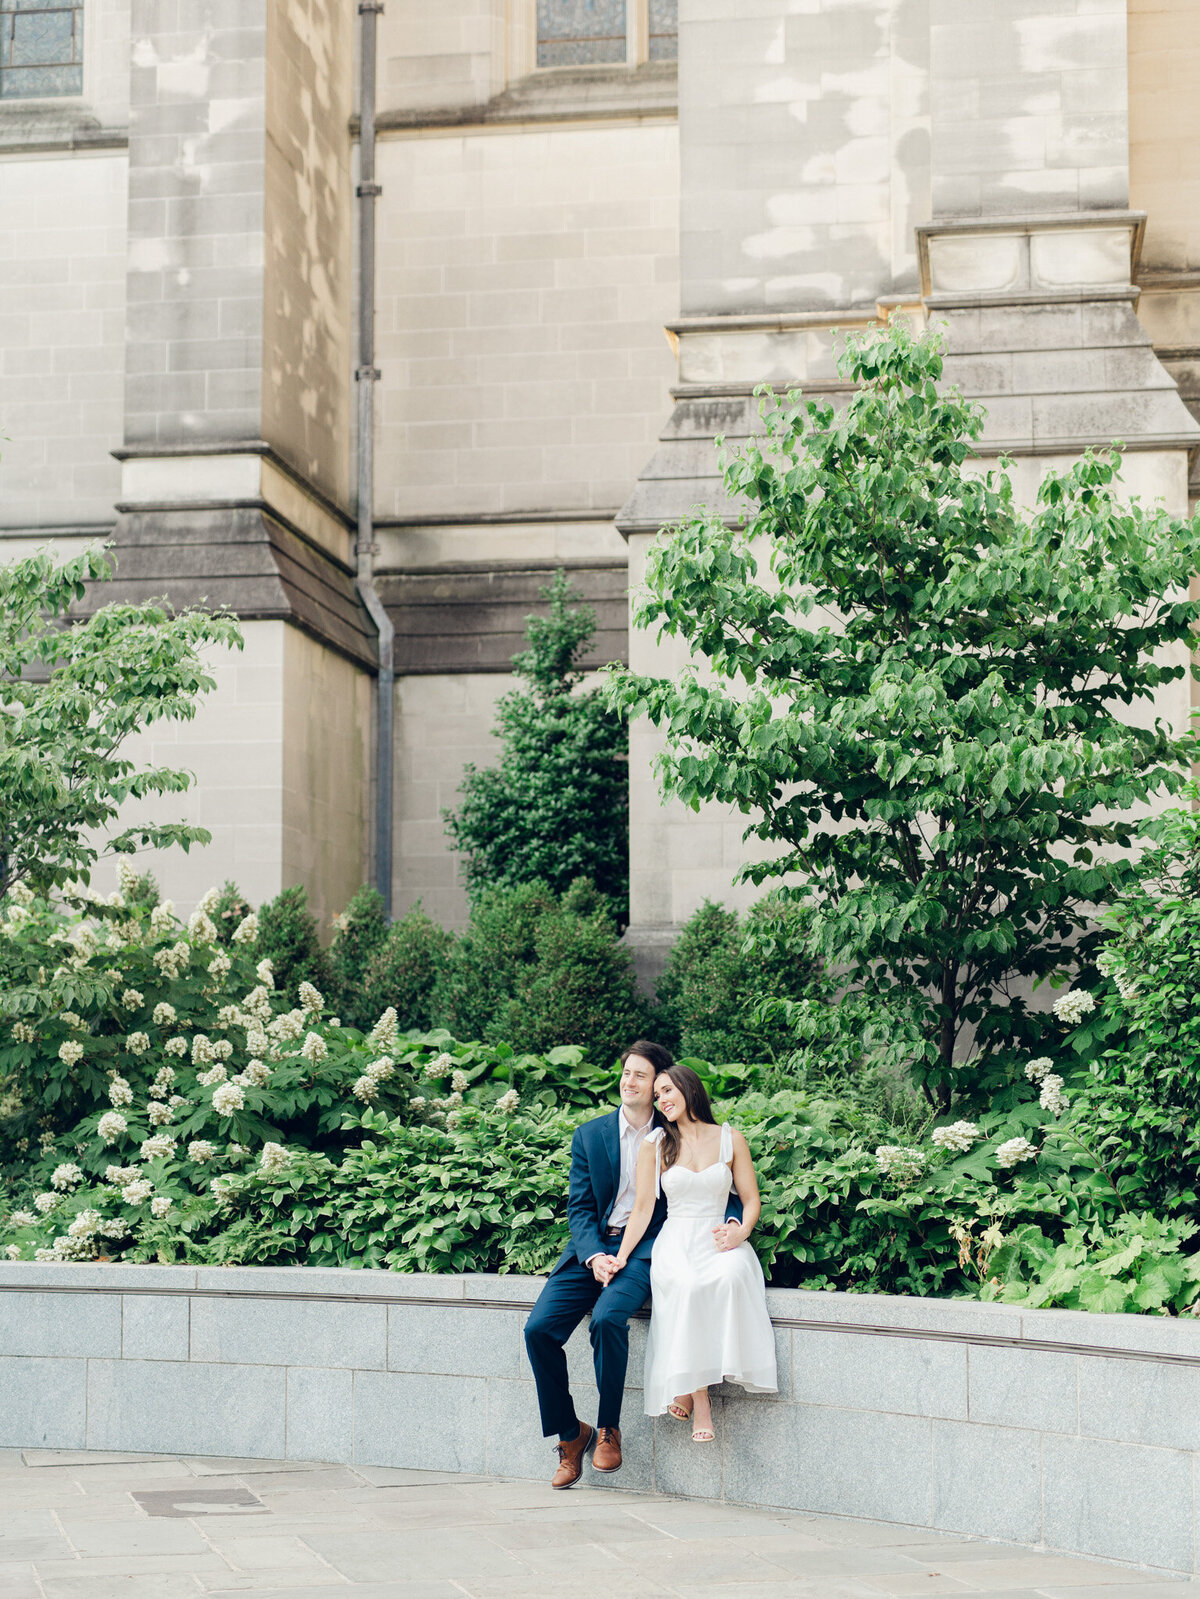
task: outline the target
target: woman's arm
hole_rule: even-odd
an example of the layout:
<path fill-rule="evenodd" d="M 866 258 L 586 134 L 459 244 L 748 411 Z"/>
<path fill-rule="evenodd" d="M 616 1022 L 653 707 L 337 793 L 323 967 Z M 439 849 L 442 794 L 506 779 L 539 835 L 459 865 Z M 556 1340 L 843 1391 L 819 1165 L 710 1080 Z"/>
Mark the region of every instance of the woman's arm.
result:
<path fill-rule="evenodd" d="M 713 1230 L 718 1250 L 723 1251 L 735 1248 L 748 1239 L 761 1214 L 761 1200 L 752 1158 L 747 1141 L 741 1132 L 733 1129 L 734 1155 L 732 1164 L 733 1182 L 743 1206 L 742 1222 L 727 1222 Z"/>
<path fill-rule="evenodd" d="M 629 1220 L 625 1228 L 621 1245 L 616 1258 L 618 1269 L 622 1269 L 642 1239 L 653 1215 L 655 1200 L 656 1143 L 645 1140 L 640 1150 L 637 1163 L 635 1200 Z"/>

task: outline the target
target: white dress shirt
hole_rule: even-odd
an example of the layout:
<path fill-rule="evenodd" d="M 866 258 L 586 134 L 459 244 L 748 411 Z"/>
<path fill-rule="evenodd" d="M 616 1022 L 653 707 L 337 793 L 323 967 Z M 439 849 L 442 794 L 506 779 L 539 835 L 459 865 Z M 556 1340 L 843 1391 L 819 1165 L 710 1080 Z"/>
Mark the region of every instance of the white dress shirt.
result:
<path fill-rule="evenodd" d="M 620 1186 L 607 1223 L 608 1230 L 621 1229 L 628 1223 L 633 1207 L 636 1194 L 636 1173 L 638 1156 L 643 1142 L 651 1129 L 652 1117 L 641 1127 L 636 1127 L 629 1121 L 623 1106 L 619 1109 Z"/>

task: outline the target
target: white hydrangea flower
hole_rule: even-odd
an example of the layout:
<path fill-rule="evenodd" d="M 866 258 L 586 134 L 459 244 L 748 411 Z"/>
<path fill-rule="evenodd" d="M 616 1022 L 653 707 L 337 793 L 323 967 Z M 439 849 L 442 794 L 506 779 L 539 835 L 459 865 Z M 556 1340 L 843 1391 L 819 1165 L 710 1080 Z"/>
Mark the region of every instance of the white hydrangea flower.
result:
<path fill-rule="evenodd" d="M 272 1174 L 279 1171 L 288 1161 L 289 1153 L 286 1147 L 276 1142 L 266 1142 L 262 1149 L 259 1162 L 261 1170 L 265 1173 Z"/>
<path fill-rule="evenodd" d="M 162 1027 L 174 1025 L 177 1019 L 177 1013 L 175 1007 L 168 1002 L 161 1001 L 155 1005 L 152 1015 L 154 1025 Z"/>
<path fill-rule="evenodd" d="M 217 886 L 212 886 L 203 894 L 197 903 L 196 911 L 211 917 L 216 911 L 219 906 L 221 898 L 221 891 Z"/>
<path fill-rule="evenodd" d="M 299 1038 L 305 1027 L 305 1016 L 301 1010 L 291 1010 L 274 1018 L 267 1030 L 271 1036 L 281 1041 L 286 1042 Z"/>
<path fill-rule="evenodd" d="M 995 1153 L 996 1165 L 1003 1168 L 1010 1168 L 1035 1156 L 1037 1152 L 1035 1146 L 1023 1137 L 1014 1137 L 999 1146 Z"/>
<path fill-rule="evenodd" d="M 319 1034 L 309 1031 L 300 1050 L 301 1056 L 311 1065 L 315 1065 L 326 1058 L 328 1053 L 327 1046 Z"/>
<path fill-rule="evenodd" d="M 147 1179 L 140 1178 L 125 1186 L 122 1196 L 125 1202 L 132 1205 L 143 1204 L 154 1192 L 154 1184 Z"/>
<path fill-rule="evenodd" d="M 127 859 L 123 858 L 117 864 L 118 880 L 121 888 L 126 895 L 131 894 L 137 887 L 137 874 L 132 865 Z"/>
<path fill-rule="evenodd" d="M 136 1180 L 140 1175 L 140 1168 L 135 1166 L 121 1167 L 111 1163 L 106 1168 L 104 1176 L 106 1183 L 119 1187 L 124 1187 Z"/>
<path fill-rule="evenodd" d="M 366 1075 L 370 1076 L 377 1082 L 385 1081 L 394 1074 L 394 1063 L 391 1057 L 387 1055 L 383 1055 L 376 1060 L 370 1063 L 366 1069 Z"/>
<path fill-rule="evenodd" d="M 368 1038 L 368 1042 L 372 1047 L 390 1050 L 394 1045 L 398 1034 L 397 1013 L 394 1007 L 388 1007 L 379 1018 Z"/>
<path fill-rule="evenodd" d="M 124 896 L 120 889 L 114 889 L 107 897 L 107 903 L 110 908 L 117 909 L 124 909 L 126 904 Z"/>
<path fill-rule="evenodd" d="M 247 1148 L 239 1143 L 230 1143 L 227 1147 L 227 1157 L 231 1159 L 240 1159 L 245 1157 L 248 1153 Z"/>
<path fill-rule="evenodd" d="M 171 1107 L 160 1100 L 151 1100 L 147 1106 L 147 1118 L 151 1126 L 158 1127 L 168 1124 L 172 1119 L 173 1113 Z"/>
<path fill-rule="evenodd" d="M 228 975 L 232 967 L 232 962 L 229 956 L 222 950 L 209 962 L 208 971 L 214 978 L 221 979 Z"/>
<path fill-rule="evenodd" d="M 230 1004 L 219 1008 L 216 1025 L 223 1030 L 242 1023 L 244 1019 L 241 1011 L 238 1006 Z"/>
<path fill-rule="evenodd" d="M 168 1065 L 163 1065 L 158 1071 L 149 1091 L 152 1097 L 164 1098 L 176 1079 L 176 1074 L 174 1068 Z"/>
<path fill-rule="evenodd" d="M 101 1116 L 97 1125 L 97 1132 L 100 1138 L 106 1143 L 112 1143 L 127 1131 L 127 1119 L 116 1110 L 107 1112 Z"/>
<path fill-rule="evenodd" d="M 102 1236 L 111 1239 L 118 1239 L 126 1236 L 129 1232 L 129 1224 L 123 1219 L 118 1217 L 107 1220 L 101 1226 L 99 1231 Z"/>
<path fill-rule="evenodd" d="M 31 1025 L 18 1020 L 13 1022 L 11 1029 L 11 1033 L 14 1040 L 19 1043 L 34 1043 L 37 1037 L 35 1030 Z"/>
<path fill-rule="evenodd" d="M 50 1178 L 51 1187 L 57 1190 L 64 1190 L 74 1187 L 83 1181 L 84 1174 L 78 1165 L 69 1162 L 58 1165 L 54 1170 Z"/>
<path fill-rule="evenodd" d="M 147 1160 L 162 1158 L 169 1158 L 176 1150 L 176 1140 L 167 1134 L 163 1133 L 156 1133 L 144 1140 L 139 1146 L 141 1158 Z"/>
<path fill-rule="evenodd" d="M 1056 1116 L 1061 1115 L 1068 1107 L 1068 1101 L 1063 1091 L 1063 1077 L 1049 1073 L 1043 1078 L 1041 1086 L 1040 1105 Z"/>
<path fill-rule="evenodd" d="M 34 1197 L 34 1206 L 39 1213 L 45 1215 L 57 1208 L 61 1199 L 61 1194 L 50 1192 L 44 1192 Z"/>
<path fill-rule="evenodd" d="M 432 1080 L 441 1079 L 452 1073 L 455 1068 L 455 1062 L 453 1057 L 444 1051 L 428 1063 L 424 1070 L 425 1077 Z"/>
<path fill-rule="evenodd" d="M 162 976 L 168 978 L 178 977 L 190 964 L 191 947 L 184 941 L 178 941 L 173 946 L 155 951 L 152 960 Z"/>
<path fill-rule="evenodd" d="M 1025 1069 L 1025 1075 L 1030 1082 L 1039 1083 L 1053 1070 L 1054 1062 L 1050 1057 L 1039 1057 L 1028 1062 Z"/>
<path fill-rule="evenodd" d="M 35 1251 L 34 1258 L 36 1262 L 52 1263 L 62 1259 L 56 1248 L 40 1248 Z"/>
<path fill-rule="evenodd" d="M 257 914 L 251 912 L 240 921 L 232 936 L 233 942 L 242 945 L 251 945 L 257 941 L 259 930 Z M 265 982 L 265 978 L 259 978 Z"/>
<path fill-rule="evenodd" d="M 308 1013 L 319 1014 L 324 1006 L 324 997 L 312 984 L 303 980 L 299 985 L 298 996 L 302 1009 Z"/>
<path fill-rule="evenodd" d="M 275 987 L 273 962 L 269 959 L 263 959 L 256 965 L 256 975 L 259 983 L 271 990 Z M 254 939 L 257 939 L 257 920 L 255 919 Z"/>
<path fill-rule="evenodd" d="M 874 1153 L 878 1167 L 883 1174 L 903 1183 L 913 1181 L 920 1173 L 925 1161 L 924 1153 L 919 1149 L 903 1146 L 885 1145 L 877 1147 Z"/>
<path fill-rule="evenodd" d="M 175 1093 L 170 1096 L 168 1103 L 173 1109 L 188 1104 L 188 1100 L 182 1095 Z"/>
<path fill-rule="evenodd" d="M 177 1035 L 166 1041 L 163 1047 L 165 1053 L 181 1058 L 188 1053 L 188 1043 L 185 1037 Z"/>
<path fill-rule="evenodd" d="M 124 1077 L 114 1074 L 110 1081 L 108 1090 L 110 1103 L 116 1107 L 132 1105 L 133 1097 L 131 1086 Z"/>
<path fill-rule="evenodd" d="M 205 1033 L 197 1033 L 192 1040 L 191 1057 L 193 1064 L 207 1064 L 215 1059 L 212 1042 Z"/>
<path fill-rule="evenodd" d="M 1056 1000 L 1053 1006 L 1053 1012 L 1058 1019 L 1068 1025 L 1074 1026 L 1079 1024 L 1083 1018 L 1095 1010 L 1095 1002 L 1091 993 L 1085 990 L 1071 990 Z"/>
<path fill-rule="evenodd" d="M 92 1236 L 98 1229 L 103 1219 L 99 1211 L 90 1208 L 79 1211 L 68 1226 L 68 1236 L 75 1238 L 87 1238 Z"/>
<path fill-rule="evenodd" d="M 228 1075 L 227 1069 L 222 1063 L 215 1063 L 209 1070 L 197 1074 L 197 1082 L 206 1087 L 214 1086 L 225 1081 Z"/>
<path fill-rule="evenodd" d="M 260 1027 L 255 1026 L 247 1030 L 246 1040 L 247 1048 L 251 1055 L 260 1058 L 266 1056 L 272 1047 L 269 1035 Z"/>
<path fill-rule="evenodd" d="M 364 1102 L 369 1102 L 378 1094 L 379 1088 L 378 1081 L 369 1075 L 362 1075 L 353 1083 L 351 1091 L 354 1097 Z"/>
<path fill-rule="evenodd" d="M 412 1096 L 408 1101 L 410 1108 L 417 1110 L 423 1109 L 428 1102 L 424 1096 Z"/>
<path fill-rule="evenodd" d="M 468 1087 L 468 1079 L 466 1073 L 460 1069 L 456 1069 L 451 1076 L 451 1087 L 454 1092 L 462 1093 L 466 1091 Z"/>
<path fill-rule="evenodd" d="M 223 1039 L 215 1041 L 211 1044 L 211 1054 L 213 1059 L 217 1061 L 228 1061 L 233 1054 L 233 1045 L 229 1040 Z"/>
<path fill-rule="evenodd" d="M 1127 1002 L 1137 997 L 1139 990 L 1137 982 L 1129 978 L 1126 974 L 1118 972 L 1114 974 L 1114 981 L 1121 999 Z"/>
<path fill-rule="evenodd" d="M 19 1210 L 12 1213 L 10 1220 L 11 1225 L 18 1228 L 26 1228 L 36 1225 L 37 1217 L 35 1213 L 27 1210 Z"/>
<path fill-rule="evenodd" d="M 150 1037 L 143 1031 L 135 1031 L 126 1038 L 126 1051 L 138 1057 L 150 1048 Z"/>
<path fill-rule="evenodd" d="M 243 1089 L 231 1083 L 223 1083 L 214 1090 L 212 1104 L 215 1111 L 221 1115 L 231 1115 L 234 1111 L 242 1109 L 245 1103 Z"/>
<path fill-rule="evenodd" d="M 503 1114 L 508 1115 L 515 1112 L 519 1104 L 519 1094 L 515 1088 L 510 1088 L 496 1100 L 495 1110 Z"/>
<path fill-rule="evenodd" d="M 21 1257 L 21 1247 L 15 1243 L 4 1246 L 4 1256 L 9 1261 L 18 1261 Z"/>
<path fill-rule="evenodd" d="M 152 933 L 158 935 L 170 930 L 174 922 L 174 905 L 172 900 L 161 900 L 158 905 L 154 907 L 151 913 L 150 926 Z"/>
<path fill-rule="evenodd" d="M 328 1028 L 340 1028 L 342 1024 L 340 1017 L 330 1017 L 327 1024 Z"/>
<path fill-rule="evenodd" d="M 172 1208 L 173 1200 L 167 1195 L 157 1195 L 151 1199 L 150 1207 L 152 1216 L 158 1219 L 164 1218 Z"/>
<path fill-rule="evenodd" d="M 447 1130 L 454 1131 L 458 1127 L 460 1120 L 460 1111 L 454 1110 L 447 1114 L 445 1123 Z"/>
<path fill-rule="evenodd" d="M 83 1046 L 74 1040 L 66 1040 L 59 1046 L 58 1057 L 69 1067 L 77 1064 L 84 1054 Z"/>
<path fill-rule="evenodd" d="M 934 1145 L 941 1149 L 956 1153 L 967 1152 L 981 1135 L 981 1129 L 975 1124 L 964 1119 L 949 1125 L 937 1128 L 932 1132 L 931 1139 Z"/>
<path fill-rule="evenodd" d="M 214 1158 L 216 1151 L 215 1145 L 209 1141 L 197 1139 L 189 1143 L 187 1153 L 190 1160 L 196 1163 L 204 1163 Z"/>
<path fill-rule="evenodd" d="M 197 908 L 192 914 L 188 921 L 188 931 L 194 940 L 200 943 L 213 944 L 217 938 L 217 930 L 209 915 L 204 910 Z"/>
<path fill-rule="evenodd" d="M 22 880 L 10 885 L 8 896 L 11 901 L 24 908 L 28 907 L 33 904 L 35 897 L 32 891 Z"/>
<path fill-rule="evenodd" d="M 135 1010 L 141 1008 L 144 1004 L 144 995 L 138 990 L 131 988 L 126 988 L 121 997 L 121 1005 L 128 1010 Z"/>
<path fill-rule="evenodd" d="M 263 1021 L 269 1020 L 271 1014 L 270 989 L 261 983 L 246 994 L 242 1001 L 242 1007 L 246 1013 Z"/>
<path fill-rule="evenodd" d="M 259 1059 L 252 1059 L 240 1075 L 240 1077 L 245 1083 L 255 1087 L 264 1087 L 271 1078 L 271 1068 Z"/>

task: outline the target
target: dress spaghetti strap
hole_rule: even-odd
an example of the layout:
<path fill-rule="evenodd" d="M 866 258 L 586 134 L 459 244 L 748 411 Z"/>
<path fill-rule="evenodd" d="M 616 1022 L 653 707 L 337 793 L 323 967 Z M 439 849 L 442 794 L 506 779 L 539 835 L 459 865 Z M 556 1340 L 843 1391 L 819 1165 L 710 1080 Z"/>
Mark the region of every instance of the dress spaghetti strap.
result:
<path fill-rule="evenodd" d="M 732 1163 L 734 1151 L 731 1125 L 727 1122 L 721 1126 L 721 1137 L 719 1153 L 719 1161 L 727 1165 Z"/>

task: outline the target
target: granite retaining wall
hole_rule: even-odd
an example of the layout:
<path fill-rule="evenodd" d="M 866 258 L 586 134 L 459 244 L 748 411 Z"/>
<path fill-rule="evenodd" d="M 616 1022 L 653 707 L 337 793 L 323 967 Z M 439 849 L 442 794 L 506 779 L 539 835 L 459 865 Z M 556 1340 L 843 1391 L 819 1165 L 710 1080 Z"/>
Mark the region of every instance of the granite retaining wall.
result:
<path fill-rule="evenodd" d="M 624 1429 L 625 1465 L 612 1486 L 890 1521 L 1137 1563 L 1173 1572 L 1195 1572 L 1200 1464 L 1200 1325 L 1190 1320 L 1035 1311 L 964 1302 L 769 1290 L 781 1374 L 778 1397 L 718 1392 L 715 1447 L 697 1448 L 679 1423 L 642 1416 L 640 1383 L 646 1321 L 634 1322 Z M 321 1460 L 542 1478 L 554 1467 L 549 1441 L 541 1439 L 521 1328 L 542 1281 L 531 1277 L 405 1276 L 372 1271 L 0 1263 L 0 1445 Z M 582 1415 L 595 1400 L 585 1329 L 568 1346 Z"/>

